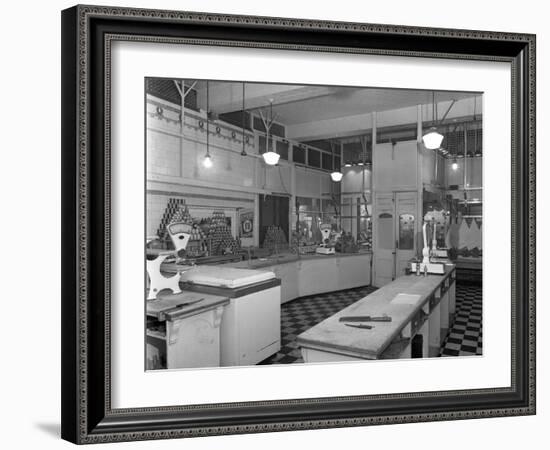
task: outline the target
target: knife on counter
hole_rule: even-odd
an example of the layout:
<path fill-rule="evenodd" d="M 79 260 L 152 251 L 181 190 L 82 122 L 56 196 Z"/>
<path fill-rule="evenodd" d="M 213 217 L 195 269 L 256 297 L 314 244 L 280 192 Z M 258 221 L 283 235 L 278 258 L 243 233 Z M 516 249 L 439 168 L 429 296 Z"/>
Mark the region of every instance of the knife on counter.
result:
<path fill-rule="evenodd" d="M 339 318 L 340 323 L 341 322 L 391 322 L 392 320 L 393 319 L 389 316 L 385 315 L 381 316 L 343 316 Z"/>

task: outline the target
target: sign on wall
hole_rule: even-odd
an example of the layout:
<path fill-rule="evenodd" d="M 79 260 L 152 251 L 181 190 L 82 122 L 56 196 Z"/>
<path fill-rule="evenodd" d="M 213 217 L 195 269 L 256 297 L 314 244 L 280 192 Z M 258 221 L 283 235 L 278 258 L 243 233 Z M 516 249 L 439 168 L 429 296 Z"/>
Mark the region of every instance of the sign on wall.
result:
<path fill-rule="evenodd" d="M 240 211 L 240 223 L 239 234 L 240 238 L 253 238 L 254 212 L 252 209 L 245 209 Z"/>

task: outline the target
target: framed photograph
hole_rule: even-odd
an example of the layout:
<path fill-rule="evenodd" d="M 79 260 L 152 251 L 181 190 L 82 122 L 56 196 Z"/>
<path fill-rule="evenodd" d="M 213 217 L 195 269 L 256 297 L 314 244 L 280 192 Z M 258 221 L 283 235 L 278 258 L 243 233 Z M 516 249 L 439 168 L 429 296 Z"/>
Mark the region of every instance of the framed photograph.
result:
<path fill-rule="evenodd" d="M 78 444 L 535 414 L 535 35 L 91 6 L 76 6 L 62 12 L 62 438 Z"/>

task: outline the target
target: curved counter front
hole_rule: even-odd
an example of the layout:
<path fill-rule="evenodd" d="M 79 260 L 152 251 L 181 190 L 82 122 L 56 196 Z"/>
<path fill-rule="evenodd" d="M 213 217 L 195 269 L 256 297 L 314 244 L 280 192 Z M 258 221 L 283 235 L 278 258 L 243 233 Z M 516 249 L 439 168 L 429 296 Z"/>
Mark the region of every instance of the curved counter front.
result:
<path fill-rule="evenodd" d="M 283 255 L 276 259 L 243 261 L 225 264 L 226 266 L 259 270 L 264 270 L 272 272 L 281 280 L 281 303 L 301 297 L 371 285 L 371 265 L 372 257 L 371 253 L 351 253 L 349 254 L 321 255 L 303 255 L 299 257 L 295 255 Z"/>

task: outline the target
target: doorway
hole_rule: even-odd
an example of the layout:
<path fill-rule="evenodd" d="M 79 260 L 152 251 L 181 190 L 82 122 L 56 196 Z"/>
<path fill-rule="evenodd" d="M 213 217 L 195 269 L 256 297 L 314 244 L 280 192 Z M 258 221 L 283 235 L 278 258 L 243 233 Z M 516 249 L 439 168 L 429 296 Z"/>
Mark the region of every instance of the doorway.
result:
<path fill-rule="evenodd" d="M 405 274 L 405 270 L 410 259 L 416 256 L 418 227 L 417 220 L 417 193 L 413 191 L 406 191 L 402 192 L 393 192 L 379 193 L 375 195 L 375 206 L 373 250 L 374 267 L 373 276 L 373 284 L 378 287 L 384 286 L 398 277 Z"/>
<path fill-rule="evenodd" d="M 260 195 L 259 222 L 260 226 L 259 235 L 259 240 L 260 246 L 262 246 L 268 229 L 271 226 L 277 226 L 283 230 L 287 244 L 289 241 L 289 197 L 285 196 L 271 195 Z"/>

